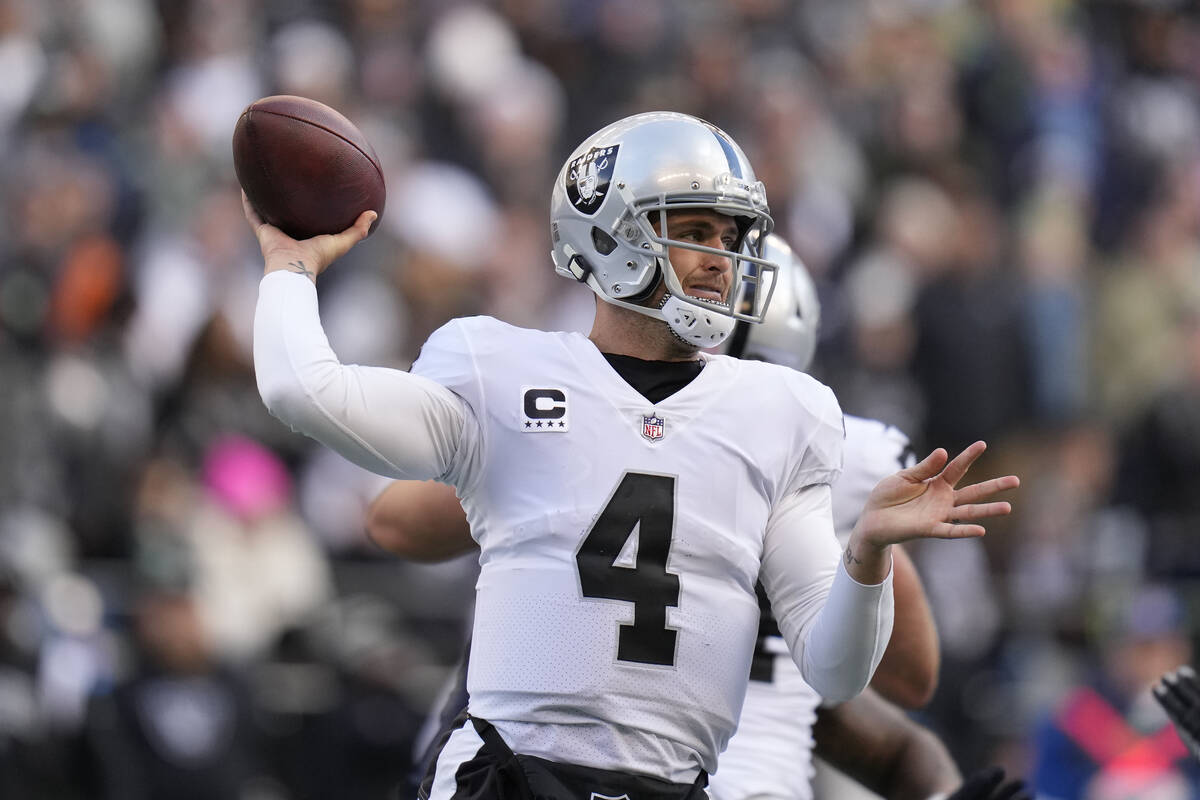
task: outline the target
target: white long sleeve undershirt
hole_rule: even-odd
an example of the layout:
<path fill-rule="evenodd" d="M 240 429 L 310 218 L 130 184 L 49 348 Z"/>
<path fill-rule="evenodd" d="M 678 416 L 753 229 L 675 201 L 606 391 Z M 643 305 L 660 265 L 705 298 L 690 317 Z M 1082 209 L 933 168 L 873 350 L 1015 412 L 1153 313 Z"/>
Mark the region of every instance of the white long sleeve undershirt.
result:
<path fill-rule="evenodd" d="M 400 370 L 342 364 L 330 347 L 320 323 L 315 285 L 303 275 L 281 271 L 266 275 L 261 281 L 254 328 L 254 360 L 259 391 L 269 411 L 292 429 L 312 437 L 362 467 L 388 477 L 413 480 L 444 479 L 455 469 L 455 459 L 466 425 L 478 425 L 469 406 L 455 393 L 433 381 Z M 796 492 L 779 503 L 769 521 L 765 536 L 761 578 L 771 600 L 780 628 L 807 682 L 831 703 L 851 698 L 867 685 L 886 647 L 894 617 L 891 573 L 880 585 L 857 584 L 845 571 L 833 533 L 829 486 L 821 483 Z M 811 564 L 796 568 L 814 557 L 814 540 L 825 572 L 815 581 Z"/>
<path fill-rule="evenodd" d="M 848 700 L 866 688 L 884 653 L 891 634 L 894 615 L 894 599 L 891 570 L 881 584 L 863 585 L 848 574 L 832 531 L 832 492 L 827 484 L 812 485 L 783 499 L 771 515 L 765 535 L 760 579 L 766 591 L 781 632 L 806 682 L 830 705 Z M 823 570 L 819 580 L 811 581 L 811 570 L 797 569 L 797 565 L 812 561 L 819 551 Z"/>
<path fill-rule="evenodd" d="M 267 274 L 261 281 L 254 328 L 254 360 L 258 390 L 269 412 L 297 432 L 305 433 L 363 468 L 391 478 L 421 480 L 443 478 L 448 472 L 470 410 L 456 394 L 434 382 L 402 370 L 342 364 L 333 351 L 320 324 L 315 286 L 303 275 L 283 271 Z"/>

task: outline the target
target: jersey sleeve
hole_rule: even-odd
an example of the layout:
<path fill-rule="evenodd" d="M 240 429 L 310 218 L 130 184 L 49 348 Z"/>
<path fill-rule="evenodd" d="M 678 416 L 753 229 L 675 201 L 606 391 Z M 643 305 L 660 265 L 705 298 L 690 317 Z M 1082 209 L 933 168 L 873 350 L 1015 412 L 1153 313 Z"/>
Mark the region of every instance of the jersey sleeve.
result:
<path fill-rule="evenodd" d="M 478 422 L 487 418 L 486 395 L 478 366 L 477 353 L 473 343 L 483 337 L 498 335 L 496 331 L 489 331 L 487 326 L 495 320 L 483 317 L 450 320 L 428 337 L 412 367 L 412 374 L 429 380 L 453 392 L 465 405 L 465 413 L 472 423 L 464 427 L 455 453 L 441 479 L 459 488 L 460 494 L 468 489 L 478 477 L 483 459 L 484 427 Z"/>
<path fill-rule="evenodd" d="M 406 479 L 444 479 L 459 468 L 465 457 L 461 444 L 477 427 L 470 406 L 449 389 L 427 378 L 393 369 L 341 364 L 330 346 L 320 323 L 315 285 L 302 275 L 273 271 L 261 280 L 254 327 L 254 360 L 258 390 L 269 411 L 294 430 L 314 438 L 360 466 L 387 477 Z"/>
<path fill-rule="evenodd" d="M 841 408 L 832 390 L 807 375 L 789 370 L 789 385 L 801 419 L 797 428 L 799 439 L 796 445 L 797 458 L 788 479 L 784 497 L 813 484 L 833 484 L 842 472 L 845 429 Z"/>
<path fill-rule="evenodd" d="M 877 420 L 847 415 L 845 419 L 846 434 L 844 456 L 844 470 L 833 488 L 833 502 L 835 529 L 842 546 L 846 544 L 870 493 L 879 482 L 897 471 L 915 465 L 916 458 L 907 436 L 897 428 Z"/>
<path fill-rule="evenodd" d="M 830 486 L 816 484 L 790 495 L 773 511 L 766 530 L 760 578 L 789 651 L 807 683 L 831 704 L 849 699 L 865 689 L 882 657 L 891 634 L 894 611 L 891 571 L 881 584 L 863 585 L 851 578 L 842 564 L 839 545 L 833 534 Z"/>

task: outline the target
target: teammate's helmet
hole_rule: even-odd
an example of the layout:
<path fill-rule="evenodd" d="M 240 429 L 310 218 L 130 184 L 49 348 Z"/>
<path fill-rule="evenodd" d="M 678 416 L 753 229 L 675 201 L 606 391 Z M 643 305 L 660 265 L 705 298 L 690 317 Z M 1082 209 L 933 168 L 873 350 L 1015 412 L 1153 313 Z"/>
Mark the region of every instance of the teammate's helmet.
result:
<path fill-rule="evenodd" d="M 736 320 L 760 321 L 767 308 L 774 283 L 775 265 L 759 256 L 757 244 L 772 226 L 764 188 L 738 145 L 725 132 L 697 118 L 680 113 L 658 112 L 634 115 L 611 124 L 586 139 L 568 158 L 554 184 L 551 203 L 552 256 L 558 273 L 585 283 L 603 300 L 665 321 L 680 338 L 698 347 L 716 346 L 732 331 Z M 668 260 L 668 246 L 721 254 L 731 260 L 733 272 L 729 297 L 724 304 L 685 295 Z M 736 252 L 670 238 L 666 210 L 707 208 L 736 218 L 741 235 Z M 661 280 L 665 281 L 667 295 L 659 309 L 636 304 L 652 294 Z M 652 228 L 652 213 L 661 225 L 659 234 Z"/>
<path fill-rule="evenodd" d="M 765 238 L 761 251 L 762 256 L 778 265 L 773 299 L 761 323 L 757 325 L 739 322 L 723 351 L 730 355 L 781 364 L 804 372 L 810 365 L 816 348 L 820 315 L 820 304 L 814 284 L 805 265 L 786 242 L 779 235 L 771 234 Z"/>

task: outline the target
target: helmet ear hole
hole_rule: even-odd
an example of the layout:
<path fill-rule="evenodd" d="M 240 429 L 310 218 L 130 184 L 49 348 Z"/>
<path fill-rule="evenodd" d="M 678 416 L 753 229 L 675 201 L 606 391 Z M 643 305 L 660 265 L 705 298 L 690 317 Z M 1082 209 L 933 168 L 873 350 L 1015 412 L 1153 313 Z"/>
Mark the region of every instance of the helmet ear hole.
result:
<path fill-rule="evenodd" d="M 591 229 L 591 238 L 593 245 L 598 253 L 604 257 L 610 254 L 617 248 L 617 241 L 607 233 L 594 225 Z"/>

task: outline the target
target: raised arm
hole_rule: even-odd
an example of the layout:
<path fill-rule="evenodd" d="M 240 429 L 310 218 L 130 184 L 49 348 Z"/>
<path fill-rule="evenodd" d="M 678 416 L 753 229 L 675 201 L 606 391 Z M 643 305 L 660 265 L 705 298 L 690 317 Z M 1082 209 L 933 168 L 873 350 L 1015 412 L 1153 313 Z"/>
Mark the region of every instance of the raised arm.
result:
<path fill-rule="evenodd" d="M 430 563 L 443 561 L 466 553 L 476 548 L 464 511 L 452 487 L 432 481 L 394 481 L 377 496 L 368 509 L 366 524 L 369 537 L 382 548 L 410 560 Z"/>
<path fill-rule="evenodd" d="M 969 467 L 987 446 L 979 441 L 951 460 L 941 448 L 919 463 L 882 480 L 873 491 L 839 561 L 830 563 L 829 547 L 835 547 L 828 486 L 811 486 L 785 499 L 773 513 L 765 536 L 761 577 L 785 640 L 806 681 L 831 705 L 845 701 L 862 690 L 874 674 L 892 632 L 894 608 L 891 545 L 918 538 L 963 538 L 984 535 L 985 529 L 976 521 L 1012 511 L 1008 502 L 981 502 L 1020 483 L 1014 475 L 957 488 Z"/>
<path fill-rule="evenodd" d="M 431 381 L 399 370 L 343 365 L 330 347 L 320 324 L 314 283 L 317 275 L 366 235 L 375 212 L 364 212 L 351 229 L 298 242 L 260 219 L 243 196 L 246 215 L 260 243 L 266 267 L 254 319 L 254 361 L 259 392 L 271 413 L 290 427 L 317 440 L 363 467 L 389 477 L 425 480 L 444 477 L 452 466 L 470 410 L 456 394 Z"/>

